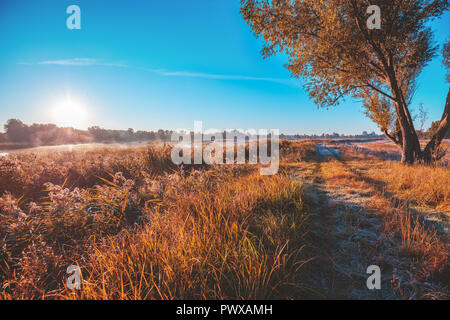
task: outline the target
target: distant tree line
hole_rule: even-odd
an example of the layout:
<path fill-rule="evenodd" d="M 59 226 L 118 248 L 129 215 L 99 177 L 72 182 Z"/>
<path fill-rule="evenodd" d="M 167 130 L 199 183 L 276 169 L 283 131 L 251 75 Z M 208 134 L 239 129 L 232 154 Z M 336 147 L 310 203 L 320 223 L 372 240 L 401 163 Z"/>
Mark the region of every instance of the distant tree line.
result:
<path fill-rule="evenodd" d="M 13 143 L 34 146 L 50 145 L 71 144 L 99 142 L 122 142 L 151 141 L 156 140 L 169 141 L 171 137 L 172 131 L 165 130 L 151 131 L 134 131 L 131 127 L 127 130 L 114 130 L 104 129 L 97 126 L 91 127 L 86 130 L 75 129 L 70 127 L 64 128 L 59 127 L 53 124 L 36 124 L 28 125 L 17 119 L 9 119 L 4 126 L 5 133 L 0 133 L 0 143 Z"/>
<path fill-rule="evenodd" d="M 349 138 L 381 138 L 385 136 L 381 135 L 377 135 L 375 132 L 369 133 L 366 131 L 364 131 L 360 134 L 350 135 L 340 134 L 335 132 L 331 134 L 327 133 L 322 133 L 321 135 L 315 134 L 311 135 L 303 134 L 299 134 L 289 135 L 281 134 L 280 137 L 282 139 L 328 139 Z"/>
<path fill-rule="evenodd" d="M 336 139 L 343 138 L 341 139 L 350 138 L 382 138 L 386 137 L 382 134 L 377 134 L 374 132 L 369 133 L 366 131 L 364 131 L 360 134 L 350 135 L 335 133 L 335 132 L 331 134 L 327 133 L 309 135 L 305 134 L 296 134 L 290 135 L 280 134 L 280 139 Z M 423 130 L 417 130 L 417 133 L 420 139 L 431 139 L 434 134 L 439 128 L 440 121 L 435 121 L 427 131 Z M 450 140 L 450 130 L 445 138 Z"/>
<path fill-rule="evenodd" d="M 104 129 L 97 126 L 89 127 L 88 130 L 89 134 L 93 137 L 96 142 L 106 142 L 110 141 L 121 142 L 148 141 L 160 140 L 163 141 L 170 141 L 172 133 L 172 131 L 159 129 L 158 131 L 134 131 L 134 129 L 130 128 L 127 130 L 116 130 Z"/>
<path fill-rule="evenodd" d="M 166 130 L 150 131 L 135 131 L 131 127 L 127 130 L 116 130 L 106 129 L 96 126 L 90 127 L 86 130 L 75 129 L 70 127 L 66 128 L 62 128 L 52 124 L 33 124 L 29 126 L 17 119 L 10 119 L 4 126 L 5 133 L 0 133 L 0 143 L 12 143 L 29 146 L 57 145 L 64 144 L 69 144 L 90 143 L 95 142 L 104 143 L 117 142 L 121 143 L 143 141 L 170 141 L 173 131 Z M 384 135 L 378 135 L 374 132 L 370 133 L 364 131 L 360 134 L 352 135 L 345 135 L 337 133 L 328 134 L 328 133 L 310 135 L 300 134 L 289 135 L 281 134 L 280 139 L 322 139 L 345 138 L 380 138 Z M 418 130 L 418 134 L 421 139 L 430 139 L 439 127 L 439 120 L 433 123 L 428 131 Z M 447 132 L 446 138 L 450 138 L 450 132 Z"/>

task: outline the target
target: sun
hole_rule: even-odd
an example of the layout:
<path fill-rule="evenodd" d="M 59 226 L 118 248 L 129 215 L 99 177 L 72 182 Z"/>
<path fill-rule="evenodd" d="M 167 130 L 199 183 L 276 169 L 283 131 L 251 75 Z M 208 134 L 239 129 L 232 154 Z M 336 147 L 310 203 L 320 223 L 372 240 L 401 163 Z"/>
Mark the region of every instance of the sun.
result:
<path fill-rule="evenodd" d="M 79 103 L 71 99 L 66 99 L 56 103 L 52 110 L 52 118 L 56 125 L 63 127 L 72 127 L 79 128 L 84 127 L 86 123 L 87 113 L 85 108 Z"/>

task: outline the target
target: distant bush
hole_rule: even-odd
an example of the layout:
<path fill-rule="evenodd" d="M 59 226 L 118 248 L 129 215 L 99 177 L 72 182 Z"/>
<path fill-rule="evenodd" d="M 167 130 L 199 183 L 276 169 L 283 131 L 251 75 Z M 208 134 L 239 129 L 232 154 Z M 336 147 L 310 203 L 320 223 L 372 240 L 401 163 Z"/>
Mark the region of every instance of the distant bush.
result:
<path fill-rule="evenodd" d="M 295 162 L 306 161 L 317 160 L 316 149 L 318 142 L 312 141 L 311 140 L 297 141 L 282 140 L 280 146 L 280 160 L 286 162 Z"/>

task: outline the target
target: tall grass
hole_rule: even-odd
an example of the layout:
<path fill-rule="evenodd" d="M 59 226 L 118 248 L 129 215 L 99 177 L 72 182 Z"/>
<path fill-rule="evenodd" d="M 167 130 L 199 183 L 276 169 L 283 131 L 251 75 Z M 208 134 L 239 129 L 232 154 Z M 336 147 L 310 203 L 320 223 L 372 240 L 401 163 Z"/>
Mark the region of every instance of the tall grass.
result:
<path fill-rule="evenodd" d="M 167 210 L 156 208 L 148 211 L 149 223 L 141 227 L 138 232 L 126 232 L 119 237 L 110 238 L 95 248 L 94 258 L 85 268 L 85 280 L 83 289 L 77 298 L 100 299 L 250 299 L 285 298 L 296 294 L 294 276 L 304 260 L 301 258 L 302 236 L 305 231 L 306 215 L 303 211 L 301 185 L 283 177 L 264 179 L 254 175 L 222 184 L 211 190 L 203 186 L 176 197 Z"/>
<path fill-rule="evenodd" d="M 388 191 L 393 192 L 403 199 L 407 199 L 412 202 L 418 205 L 435 209 L 441 211 L 450 212 L 450 189 L 449 185 L 450 177 L 450 169 L 443 167 L 427 166 L 421 165 L 405 166 L 399 163 L 393 162 L 387 162 L 377 170 L 369 170 L 370 177 L 385 184 Z"/>
<path fill-rule="evenodd" d="M 449 169 L 439 167 L 409 166 L 372 159 L 352 157 L 326 161 L 316 155 L 316 141 L 282 141 L 280 146 L 281 172 L 274 176 L 260 176 L 258 168 L 248 164 L 175 166 L 170 159 L 171 147 L 153 146 L 122 149 L 114 148 L 85 151 L 32 154 L 26 153 L 0 159 L 0 298 L 7 299 L 264 299 L 275 298 L 286 299 L 319 296 L 325 291 L 319 282 L 312 282 L 316 287 L 305 290 L 302 286 L 315 270 L 307 264 L 317 252 L 328 252 L 331 239 L 323 242 L 323 227 L 316 214 L 330 210 L 312 191 L 315 187 L 305 186 L 298 177 L 312 175 L 314 183 L 335 187 L 344 192 L 358 190 L 367 197 L 367 208 L 383 219 L 384 230 L 380 230 L 380 246 L 395 255 L 406 258 L 402 268 L 417 275 L 424 284 L 435 274 L 448 270 L 448 247 L 445 237 L 427 226 L 421 216 L 413 213 L 410 205 L 423 206 L 445 213 L 449 208 Z M 82 289 L 74 292 L 66 288 L 67 268 L 71 265 L 79 265 L 83 276 Z M 324 273 L 320 276 L 333 278 L 332 274 Z M 322 269 L 330 273 L 333 267 Z"/>
<path fill-rule="evenodd" d="M 256 299 L 297 297 L 301 294 L 295 279 L 302 264 L 307 260 L 301 249 L 306 243 L 304 237 L 308 215 L 303 205 L 304 195 L 301 183 L 285 176 L 261 177 L 257 168 L 248 165 L 200 166 L 201 170 L 172 166 L 168 147 L 150 147 L 125 150 L 107 150 L 39 155 L 27 154 L 8 159 L 0 159 L 1 185 L 3 195 L 0 199 L 0 279 L 3 290 L 0 294 L 3 298 L 71 299 L 76 298 L 111 299 L 168 299 L 189 298 L 198 299 L 215 298 Z M 77 293 L 65 290 L 66 268 L 74 263 L 82 268 L 84 280 L 82 290 Z"/>

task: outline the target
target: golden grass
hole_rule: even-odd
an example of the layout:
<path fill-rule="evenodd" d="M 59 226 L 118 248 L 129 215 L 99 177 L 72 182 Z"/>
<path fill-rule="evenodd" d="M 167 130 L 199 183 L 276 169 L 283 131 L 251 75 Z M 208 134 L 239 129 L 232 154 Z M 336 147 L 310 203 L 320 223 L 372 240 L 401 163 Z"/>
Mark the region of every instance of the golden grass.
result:
<path fill-rule="evenodd" d="M 374 210 L 383 217 L 385 233 L 387 237 L 400 243 L 399 253 L 418 264 L 413 267 L 421 269 L 420 273 L 429 275 L 434 272 L 448 270 L 448 256 L 450 252 L 446 235 L 438 235 L 436 229 L 427 227 L 422 216 L 412 212 L 410 206 L 415 205 L 442 211 L 448 210 L 450 190 L 448 184 L 450 173 L 446 168 L 417 165 L 413 166 L 407 166 L 394 162 L 385 162 L 377 160 L 343 161 L 333 160 L 322 164 L 322 175 L 328 184 L 347 188 L 358 192 L 364 196 L 368 197 L 367 209 Z"/>
<path fill-rule="evenodd" d="M 184 298 L 201 299 L 212 298 L 255 299 L 300 297 L 300 290 L 294 279 L 305 260 L 302 251 L 308 215 L 303 205 L 304 194 L 301 182 L 282 175 L 261 177 L 256 167 L 247 165 L 211 166 L 200 166 L 200 170 L 173 167 L 169 157 L 171 151 L 164 146 L 125 150 L 106 149 L 97 151 L 33 155 L 24 154 L 14 158 L 4 159 L 0 167 L 3 173 L 0 185 L 6 190 L 0 200 L 0 279 L 4 289 L 0 296 L 6 299 L 19 298 L 71 299 L 76 298 L 111 299 L 175 299 Z M 77 294 L 65 290 L 66 268 L 75 263 L 82 268 L 84 277 L 83 290 Z"/>
<path fill-rule="evenodd" d="M 417 205 L 432 208 L 441 211 L 450 213 L 450 189 L 449 185 L 450 177 L 450 171 L 448 168 L 419 165 L 405 166 L 399 163 L 393 162 L 388 162 L 378 169 L 374 168 L 368 170 L 367 174 L 371 178 L 381 182 L 386 186 L 386 190 L 396 194 L 400 199 L 408 200 Z"/>
<path fill-rule="evenodd" d="M 9 299 L 291 299 L 322 296 L 322 286 L 303 288 L 301 279 L 308 279 L 316 271 L 308 262 L 320 252 L 328 252 L 332 239 L 324 240 L 324 229 L 331 238 L 330 226 L 319 225 L 330 221 L 318 215 L 330 209 L 307 191 L 302 181 L 339 188 L 344 194 L 361 195 L 367 198 L 367 208 L 383 219 L 382 244 L 408 261 L 407 270 L 416 274 L 424 281 L 431 275 L 448 270 L 448 246 L 445 236 L 426 226 L 421 215 L 411 209 L 415 206 L 448 213 L 450 206 L 449 169 L 423 165 L 405 166 L 395 162 L 382 161 L 372 156 L 360 156 L 347 148 L 342 159 L 321 159 L 316 153 L 317 141 L 282 141 L 280 147 L 280 174 L 273 176 L 260 176 L 258 168 L 247 164 L 214 166 L 203 165 L 175 167 L 170 158 L 171 147 L 153 146 L 124 149 L 110 148 L 97 150 L 32 154 L 26 153 L 0 159 L 0 284 L 3 289 L 0 298 Z M 65 288 L 66 268 L 74 264 L 79 265 L 83 273 L 82 291 L 70 291 Z M 360 227 L 358 213 L 350 210 L 345 216 L 356 233 Z M 443 296 L 436 293 L 429 293 L 431 298 Z M 331 272 L 329 267 L 321 272 Z"/>
<path fill-rule="evenodd" d="M 267 179 L 254 175 L 243 179 L 233 180 L 220 186 L 220 190 L 210 191 L 201 187 L 192 194 L 177 198 L 168 211 L 154 210 L 148 211 L 150 223 L 132 233 L 128 232 L 117 238 L 108 239 L 105 244 L 95 248 L 94 258 L 86 267 L 85 283 L 82 293 L 76 298 L 103 299 L 251 299 L 284 298 L 295 292 L 293 278 L 303 261 L 300 257 L 306 216 L 303 212 L 301 185 L 284 177 L 276 177 Z"/>

